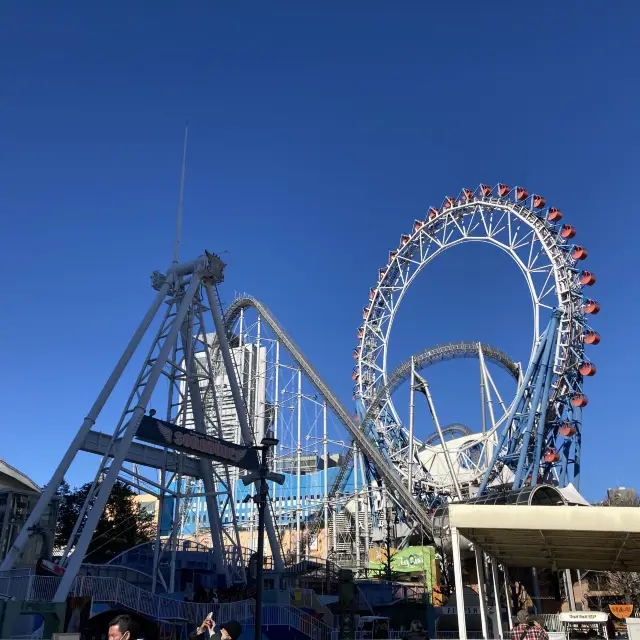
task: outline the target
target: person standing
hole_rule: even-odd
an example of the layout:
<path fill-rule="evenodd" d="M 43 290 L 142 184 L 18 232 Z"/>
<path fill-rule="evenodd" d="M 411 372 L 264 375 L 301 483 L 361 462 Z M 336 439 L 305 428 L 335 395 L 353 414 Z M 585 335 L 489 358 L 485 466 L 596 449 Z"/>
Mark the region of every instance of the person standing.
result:
<path fill-rule="evenodd" d="M 511 640 L 549 640 L 549 636 L 543 626 L 536 621 L 534 616 L 523 610 L 518 612 L 517 617 L 518 624 L 512 629 Z"/>
<path fill-rule="evenodd" d="M 132 618 L 128 615 L 119 615 L 109 623 L 108 634 L 108 640 L 136 640 L 137 636 L 135 629 L 135 624 Z"/>

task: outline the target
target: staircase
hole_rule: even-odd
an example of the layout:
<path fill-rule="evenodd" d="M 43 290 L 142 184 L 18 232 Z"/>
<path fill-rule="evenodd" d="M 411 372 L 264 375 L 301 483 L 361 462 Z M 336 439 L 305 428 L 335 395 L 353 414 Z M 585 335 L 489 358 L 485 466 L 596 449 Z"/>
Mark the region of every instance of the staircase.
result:
<path fill-rule="evenodd" d="M 292 603 L 294 607 L 305 609 L 310 609 L 323 616 L 323 619 L 327 625 L 334 628 L 334 615 L 318 597 L 316 593 L 310 589 L 295 588 L 291 590 Z"/>
<path fill-rule="evenodd" d="M 77 576 L 69 593 L 69 597 L 91 596 L 95 602 L 107 603 L 131 610 L 158 621 L 183 619 L 194 625 L 200 624 L 211 611 L 215 620 L 221 621 L 234 619 L 240 621 L 243 626 L 252 626 L 255 613 L 255 603 L 254 599 L 235 602 L 214 604 L 185 602 L 154 594 L 116 578 L 85 576 Z M 330 626 L 292 606 L 267 605 L 263 607 L 262 618 L 264 626 L 285 626 L 295 630 L 312 640 L 328 640 L 333 630 Z M 61 578 L 56 577 L 27 575 L 0 575 L 0 597 L 26 601 L 52 601 Z"/>

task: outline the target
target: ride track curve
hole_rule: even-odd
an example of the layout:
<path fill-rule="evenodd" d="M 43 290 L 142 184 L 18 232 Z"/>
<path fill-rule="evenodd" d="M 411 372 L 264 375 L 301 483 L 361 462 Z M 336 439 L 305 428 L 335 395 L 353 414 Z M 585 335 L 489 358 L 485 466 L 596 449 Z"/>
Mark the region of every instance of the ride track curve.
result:
<path fill-rule="evenodd" d="M 476 342 L 463 341 L 452 343 L 446 343 L 422 350 L 398 365 L 389 377 L 386 385 L 380 390 L 376 399 L 371 406 L 369 412 L 361 422 L 366 425 L 369 420 L 375 418 L 376 409 L 387 395 L 391 394 L 400 386 L 409 379 L 411 372 L 411 360 L 416 371 L 423 370 L 440 362 L 457 359 L 479 358 L 479 346 L 486 360 L 498 365 L 510 374 L 517 382 L 521 374 L 519 365 L 510 359 L 506 354 L 489 344 Z M 343 491 L 353 458 L 353 447 L 349 447 L 339 473 L 335 479 L 327 496 L 330 500 Z M 473 432 L 462 425 L 450 425 L 443 429 L 443 433 L 452 434 L 469 435 Z M 321 523 L 321 514 L 319 510 L 310 524 L 310 541 L 318 533 Z M 429 444 L 439 437 L 436 432 L 422 443 Z"/>
<path fill-rule="evenodd" d="M 378 451 L 376 442 L 368 437 L 352 418 L 347 410 L 285 331 L 267 307 L 253 297 L 245 296 L 232 301 L 225 312 L 224 319 L 227 331 L 231 330 L 242 309 L 253 308 L 260 315 L 318 391 L 325 399 L 330 407 L 364 454 L 375 467 L 395 500 L 415 522 L 421 526 L 425 532 L 431 534 L 432 528 L 431 516 L 423 505 L 414 498 L 385 458 Z"/>

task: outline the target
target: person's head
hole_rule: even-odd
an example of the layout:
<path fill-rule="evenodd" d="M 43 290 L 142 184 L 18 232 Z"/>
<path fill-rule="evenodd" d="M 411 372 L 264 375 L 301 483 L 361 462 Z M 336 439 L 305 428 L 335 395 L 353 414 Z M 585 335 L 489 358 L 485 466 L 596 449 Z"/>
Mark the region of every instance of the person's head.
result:
<path fill-rule="evenodd" d="M 225 623 L 219 626 L 222 640 L 237 640 L 240 636 L 242 632 L 242 628 L 239 622 L 235 620 L 230 621 Z"/>
<path fill-rule="evenodd" d="M 519 625 L 520 624 L 524 624 L 527 622 L 529 615 L 527 611 L 523 609 L 523 610 L 518 611 L 516 618 Z"/>
<path fill-rule="evenodd" d="M 135 640 L 136 637 L 134 631 L 134 623 L 131 617 L 127 615 L 119 615 L 109 623 L 108 636 L 108 640 Z"/>

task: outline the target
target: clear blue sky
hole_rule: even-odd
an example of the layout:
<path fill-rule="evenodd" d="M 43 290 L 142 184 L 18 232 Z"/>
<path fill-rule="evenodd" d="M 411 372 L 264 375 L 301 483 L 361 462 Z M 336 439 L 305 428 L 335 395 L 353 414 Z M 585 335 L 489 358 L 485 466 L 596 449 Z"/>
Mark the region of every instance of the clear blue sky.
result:
<path fill-rule="evenodd" d="M 635 257 L 640 229 L 638 209 L 639 86 L 638 81 L 640 10 L 634 2 L 299 2 L 88 3 L 3 1 L 0 5 L 0 209 L 3 221 L 1 262 L 5 290 L 0 323 L 2 346 L 2 458 L 45 483 L 152 297 L 148 275 L 170 263 L 183 128 L 188 119 L 190 135 L 182 256 L 191 258 L 206 249 L 227 253 L 226 301 L 237 291 L 249 291 L 265 302 L 345 401 L 351 397 L 351 352 L 368 290 L 402 233 L 445 196 L 482 182 L 526 185 L 563 210 L 590 252 L 588 266 L 599 278 L 593 294 L 603 305 L 594 323 L 603 340 L 591 353 L 599 374 L 588 382 L 584 432 L 584 493 L 594 500 L 612 485 L 638 486 L 638 271 Z M 531 320 L 527 291 L 516 267 L 494 248 L 474 247 L 451 251 L 425 271 L 401 310 L 392 345 L 394 361 L 442 340 L 470 338 L 491 342 L 521 360 L 528 356 Z M 477 420 L 479 402 L 467 368 L 454 362 L 433 372 L 443 422 Z M 109 430 L 123 391 L 98 426 Z M 90 480 L 88 460 L 71 479 Z"/>

